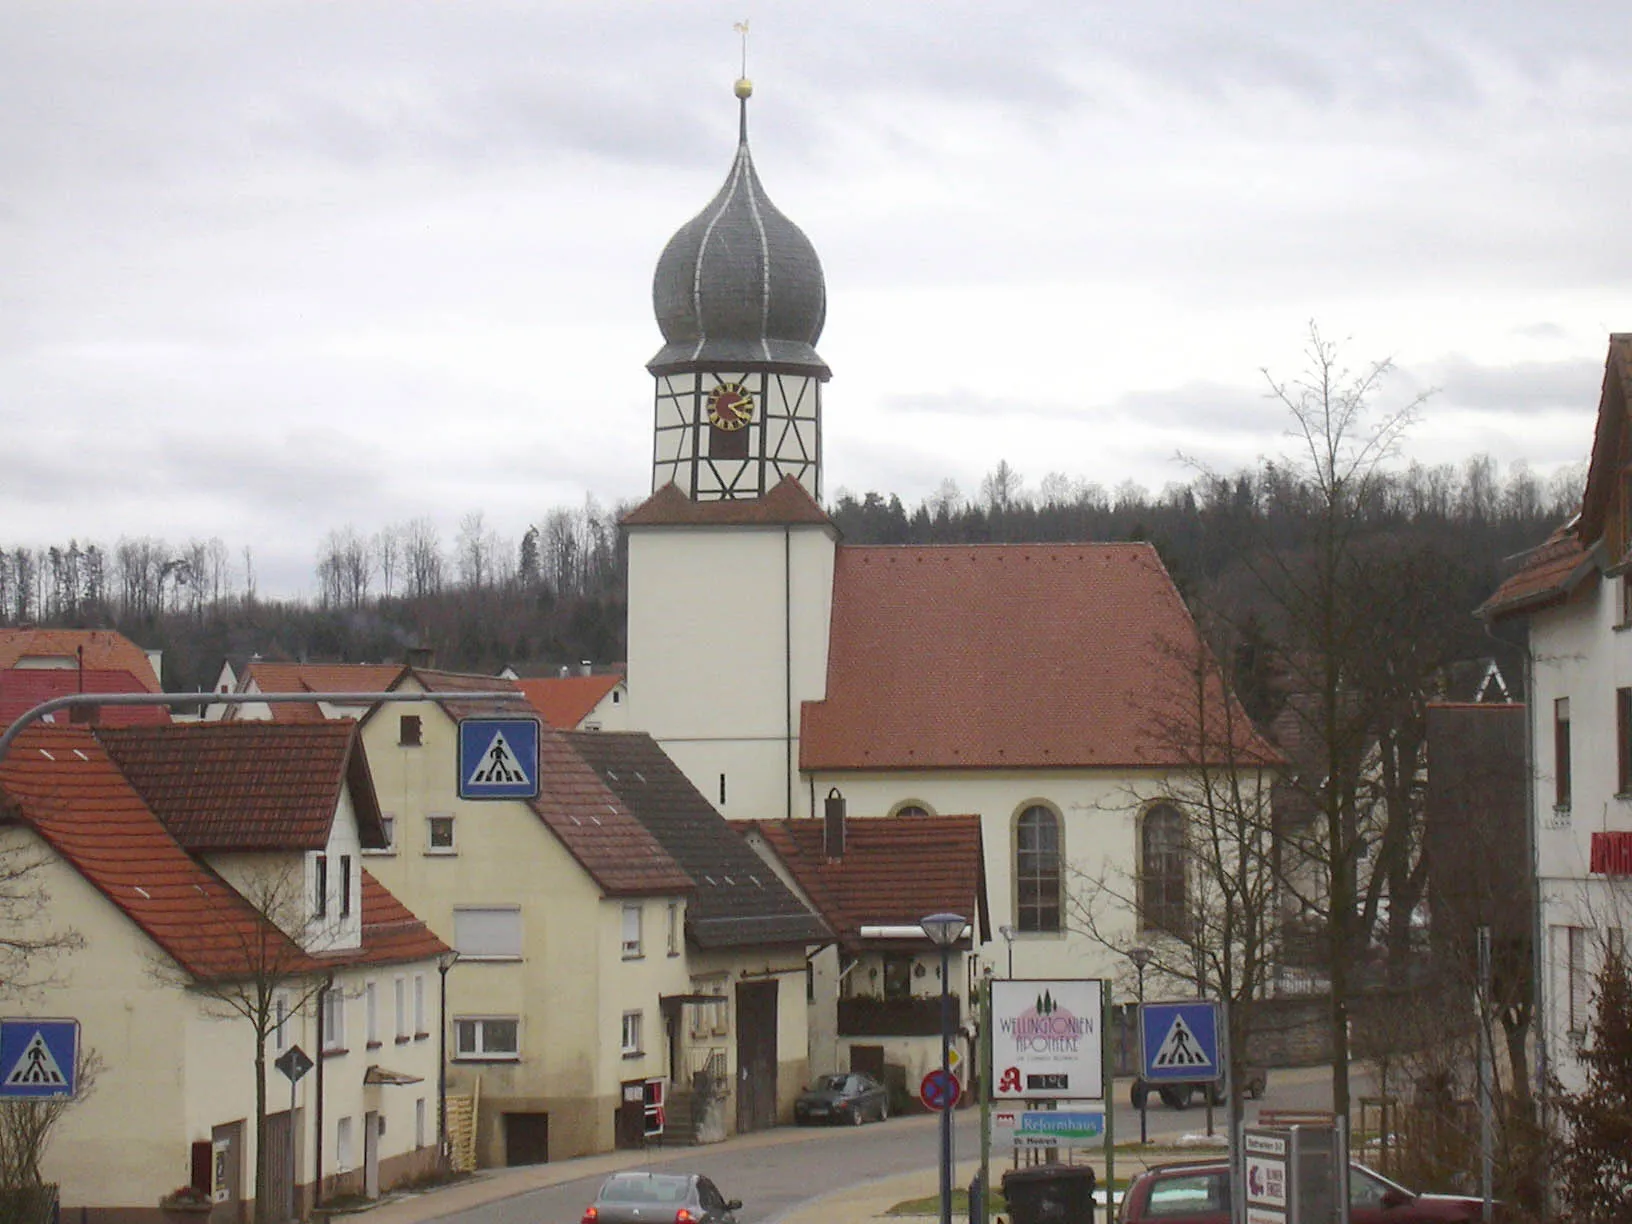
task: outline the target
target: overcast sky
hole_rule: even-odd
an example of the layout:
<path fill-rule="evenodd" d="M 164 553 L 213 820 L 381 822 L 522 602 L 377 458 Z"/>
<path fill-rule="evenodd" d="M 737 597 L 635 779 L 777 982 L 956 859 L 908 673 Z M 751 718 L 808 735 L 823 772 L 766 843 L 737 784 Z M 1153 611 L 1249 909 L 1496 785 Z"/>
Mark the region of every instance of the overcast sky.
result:
<path fill-rule="evenodd" d="M 1401 371 L 1389 395 L 1439 387 L 1408 443 L 1409 456 L 1434 464 L 1484 452 L 1543 474 L 1587 456 L 1608 331 L 1632 329 L 1632 246 L 1621 237 L 1632 188 L 1632 27 L 1602 3 L 1140 3 L 661 2 L 432 0 L 99 4 L 6 0 L 0 27 L 0 545 L 217 536 L 254 552 L 262 593 L 306 592 L 323 534 L 431 516 L 448 545 L 471 510 L 512 541 L 554 506 L 638 498 L 650 491 L 652 269 L 667 237 L 706 203 L 726 174 L 736 139 L 737 20 L 750 16 L 751 143 L 768 194 L 817 245 L 828 283 L 825 491 L 895 491 L 911 507 L 950 476 L 969 494 L 1002 457 L 1034 488 L 1051 471 L 1112 488 L 1129 478 L 1154 490 L 1191 476 L 1179 452 L 1228 471 L 1286 450 L 1285 417 L 1264 397 L 1262 367 L 1292 377 L 1312 318 L 1358 363 L 1391 356 Z"/>

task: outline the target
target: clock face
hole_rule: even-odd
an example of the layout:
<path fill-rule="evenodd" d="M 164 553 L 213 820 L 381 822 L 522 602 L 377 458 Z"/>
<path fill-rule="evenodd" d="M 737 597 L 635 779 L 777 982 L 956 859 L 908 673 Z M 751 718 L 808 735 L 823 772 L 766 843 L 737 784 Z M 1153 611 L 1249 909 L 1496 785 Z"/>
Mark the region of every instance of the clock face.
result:
<path fill-rule="evenodd" d="M 708 421 L 717 429 L 724 431 L 737 431 L 751 422 L 754 411 L 754 400 L 748 389 L 738 382 L 721 382 L 708 394 L 706 402 Z"/>

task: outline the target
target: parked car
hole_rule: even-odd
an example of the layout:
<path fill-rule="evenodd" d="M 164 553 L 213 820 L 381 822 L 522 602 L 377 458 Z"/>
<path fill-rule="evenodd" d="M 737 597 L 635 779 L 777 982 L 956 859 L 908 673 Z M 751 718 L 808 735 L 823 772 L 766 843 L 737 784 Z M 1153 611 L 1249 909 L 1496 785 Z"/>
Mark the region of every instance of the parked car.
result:
<path fill-rule="evenodd" d="M 1212 1160 L 1159 1165 L 1137 1175 L 1126 1189 L 1116 1218 L 1119 1224 L 1142 1224 L 1146 1221 L 1158 1221 L 1162 1224 L 1230 1224 L 1230 1171 L 1227 1161 Z M 1476 1197 L 1414 1193 L 1359 1164 L 1350 1163 L 1350 1224 L 1465 1224 L 1482 1219 L 1482 1201 Z M 1504 1219 L 1499 1208 L 1495 1220 Z"/>
<path fill-rule="evenodd" d="M 595 1199 L 582 1215 L 580 1224 L 736 1224 L 735 1211 L 742 1207 L 741 1200 L 726 1200 L 710 1178 L 696 1174 L 626 1171 L 613 1174 L 604 1181 Z"/>
<path fill-rule="evenodd" d="M 845 1123 L 858 1126 L 869 1119 L 886 1120 L 889 1114 L 888 1092 L 884 1085 L 869 1075 L 852 1071 L 821 1076 L 795 1100 L 795 1121 L 801 1125 L 820 1122 Z"/>
<path fill-rule="evenodd" d="M 1135 1108 L 1144 1107 L 1152 1090 L 1171 1108 L 1181 1110 L 1189 1108 L 1198 1096 L 1206 1094 L 1214 1105 L 1223 1105 L 1228 1099 L 1227 1084 L 1219 1080 L 1204 1081 L 1151 1083 L 1136 1076 L 1130 1089 L 1130 1100 Z M 1267 1087 L 1268 1070 L 1262 1067 L 1250 1066 L 1245 1069 L 1244 1091 L 1247 1097 L 1254 1100 L 1262 1099 Z"/>

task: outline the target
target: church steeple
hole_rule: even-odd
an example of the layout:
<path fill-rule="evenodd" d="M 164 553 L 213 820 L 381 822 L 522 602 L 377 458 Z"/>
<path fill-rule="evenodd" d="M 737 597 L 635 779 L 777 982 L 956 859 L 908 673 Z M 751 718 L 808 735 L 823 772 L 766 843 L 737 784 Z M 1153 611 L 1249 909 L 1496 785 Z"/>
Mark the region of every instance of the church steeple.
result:
<path fill-rule="evenodd" d="M 747 136 L 747 106 L 753 85 L 744 77 L 734 85 L 739 104 L 739 145 L 726 180 L 710 204 L 672 236 L 657 264 L 653 290 L 654 310 L 665 344 L 647 365 L 657 382 L 653 490 L 671 481 L 696 500 L 761 496 L 786 475 L 795 476 L 815 498 L 820 496 L 820 385 L 831 373 L 814 348 L 825 322 L 825 281 L 815 249 L 804 233 L 769 201 L 754 166 Z"/>

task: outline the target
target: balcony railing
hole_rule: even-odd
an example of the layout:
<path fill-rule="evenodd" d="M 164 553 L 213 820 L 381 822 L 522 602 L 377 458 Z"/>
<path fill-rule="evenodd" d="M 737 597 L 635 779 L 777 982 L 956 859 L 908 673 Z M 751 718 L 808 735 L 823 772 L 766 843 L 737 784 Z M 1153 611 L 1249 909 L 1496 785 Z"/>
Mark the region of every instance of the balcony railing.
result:
<path fill-rule="evenodd" d="M 938 995 L 891 999 L 867 996 L 858 996 L 838 999 L 838 1032 L 840 1037 L 897 1036 L 937 1036 L 941 1031 L 941 1000 Z M 951 1003 L 953 1029 L 961 1023 L 961 999 L 953 995 Z"/>

